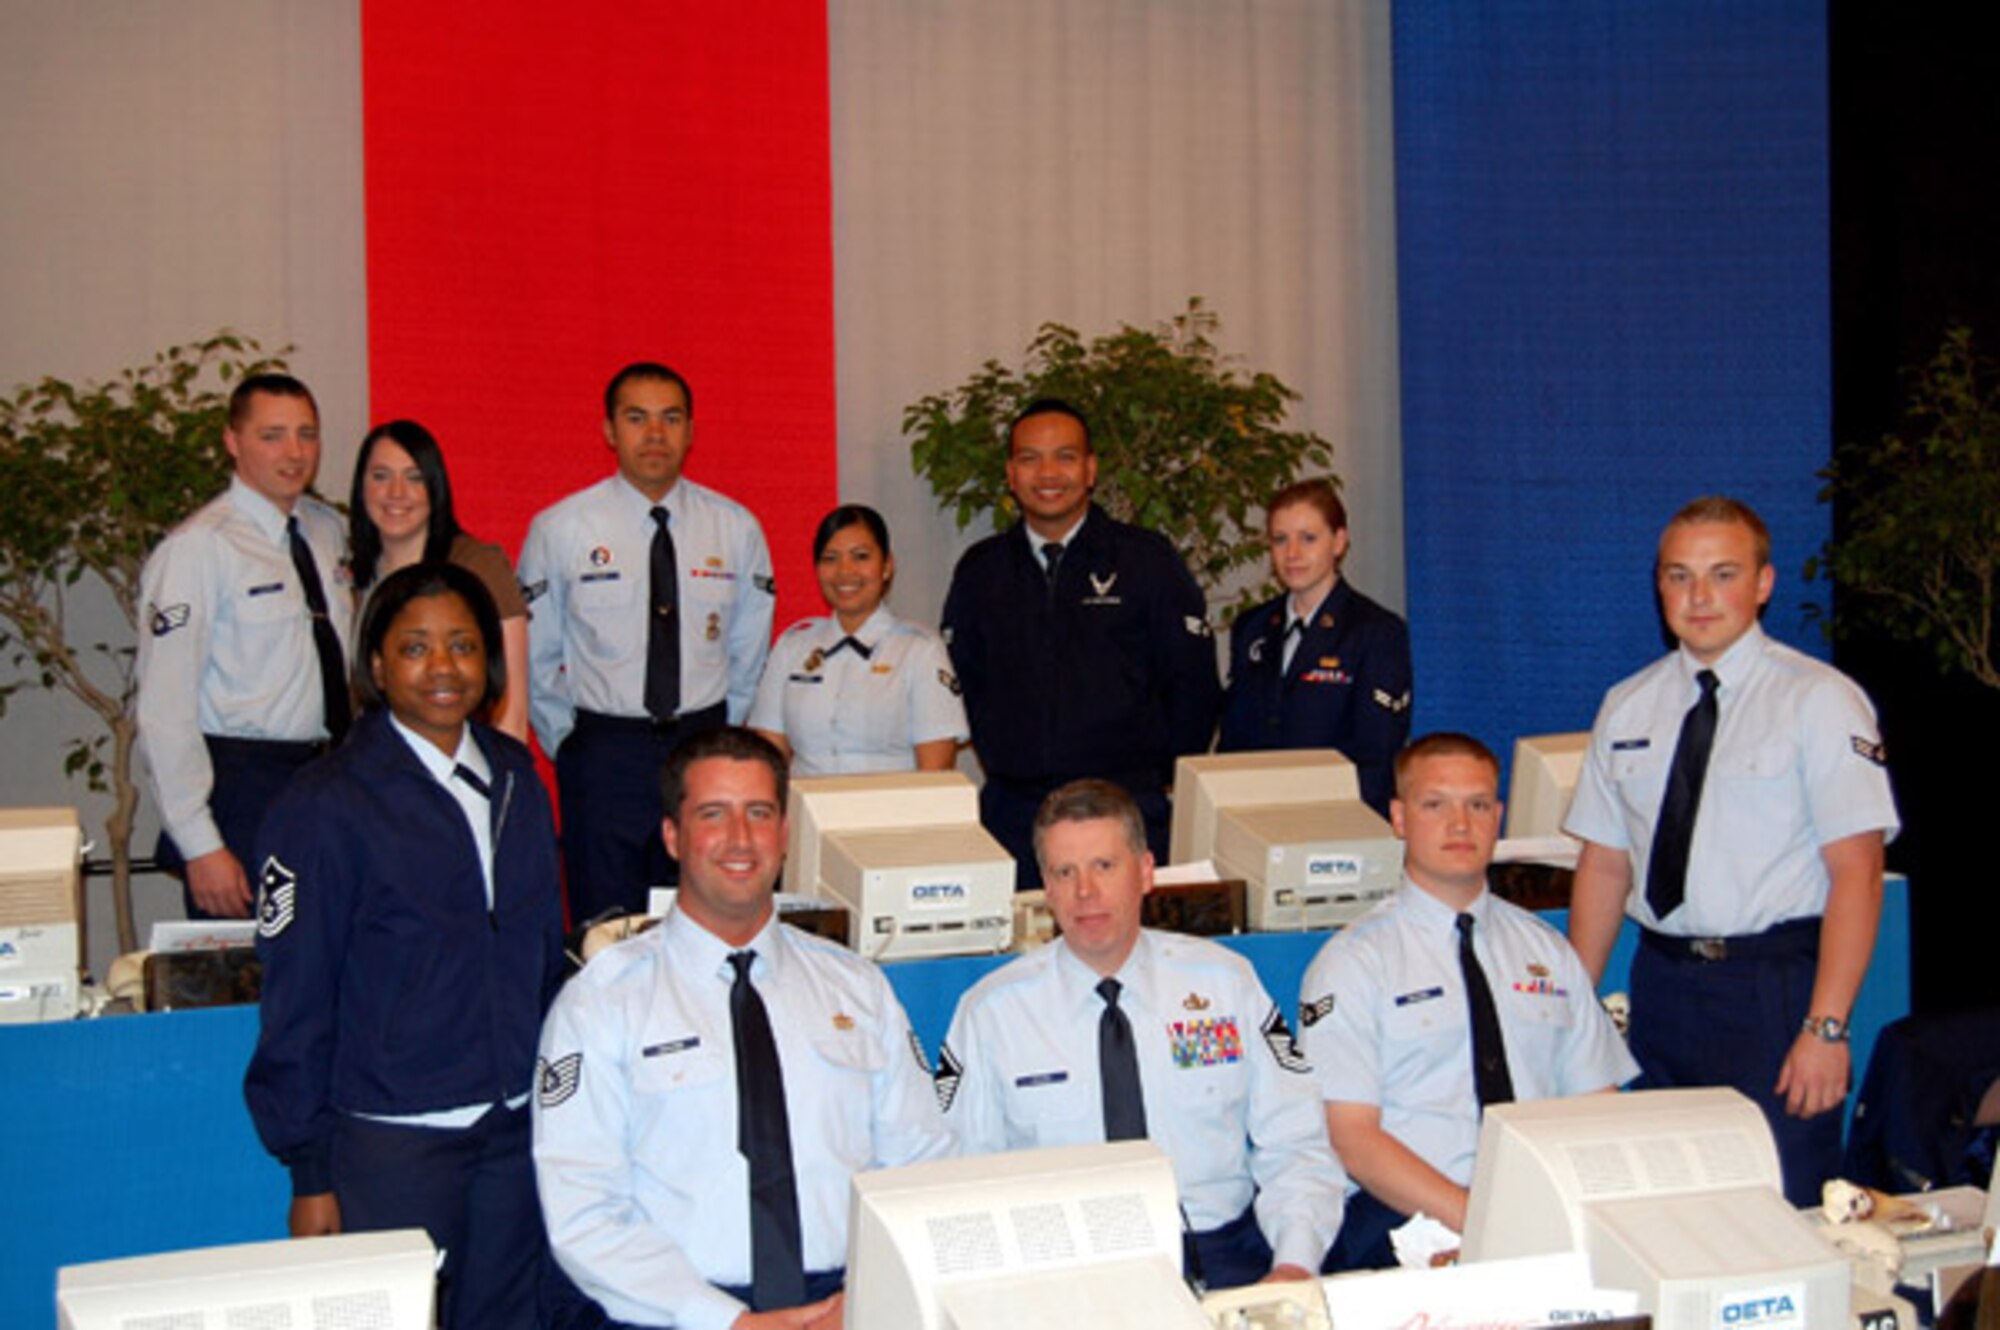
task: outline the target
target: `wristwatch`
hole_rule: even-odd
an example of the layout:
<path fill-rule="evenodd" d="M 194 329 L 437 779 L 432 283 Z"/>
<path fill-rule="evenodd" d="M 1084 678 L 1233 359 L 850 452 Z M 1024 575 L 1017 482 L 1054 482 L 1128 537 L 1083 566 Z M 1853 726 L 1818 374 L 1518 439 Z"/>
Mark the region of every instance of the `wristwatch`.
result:
<path fill-rule="evenodd" d="M 1831 1043 L 1845 1043 L 1849 1041 L 1851 1031 L 1848 1023 L 1837 1017 L 1829 1016 L 1808 1016 L 1802 1024 L 1802 1032 L 1811 1034 L 1823 1041 Z"/>

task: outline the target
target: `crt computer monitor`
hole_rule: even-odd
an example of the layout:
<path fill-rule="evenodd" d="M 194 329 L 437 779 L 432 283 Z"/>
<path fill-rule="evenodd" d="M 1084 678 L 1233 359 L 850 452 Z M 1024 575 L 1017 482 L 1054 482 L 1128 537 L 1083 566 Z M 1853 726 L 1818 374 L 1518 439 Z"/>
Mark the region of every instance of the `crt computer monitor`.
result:
<path fill-rule="evenodd" d="M 1207 1330 L 1211 1325 L 1181 1279 L 1182 1224 L 1171 1161 L 1147 1140 L 1019 1151 L 936 1161 L 858 1174 L 852 1180 L 844 1325 L 851 1330 L 997 1330 L 1031 1326 L 1087 1325 L 1096 1330 Z"/>
<path fill-rule="evenodd" d="M 1015 870 L 1012 858 L 979 823 L 977 791 L 965 774 L 952 771 L 889 773 L 801 778 L 790 782 L 785 886 L 789 892 L 835 900 L 849 910 L 849 944 L 859 953 L 877 960 L 999 952 L 1012 943 Z"/>
<path fill-rule="evenodd" d="M 1658 1330 L 1707 1330 L 1711 1327 L 1760 1324 L 1831 1330 L 1848 1324 L 1850 1281 L 1848 1262 L 1783 1198 L 1780 1165 L 1768 1125 L 1757 1105 L 1731 1089 L 1679 1089 L 1588 1095 L 1491 1106 L 1484 1110 L 1462 1248 L 1466 1262 L 1567 1251 L 1585 1252 L 1599 1286 L 1635 1290 Z"/>
<path fill-rule="evenodd" d="M 432 1330 L 436 1251 L 426 1233 L 412 1229 L 235 1245 L 63 1267 L 58 1273 L 56 1291 L 59 1330 L 129 1330 L 167 1326 L 175 1330 L 235 1330 L 239 1327 L 283 1326 L 290 1330 Z"/>
<path fill-rule="evenodd" d="M 1504 833 L 1508 839 L 1548 838 L 1562 835 L 1562 825 L 1569 808 L 1589 744 L 1589 731 L 1520 737 L 1516 740 L 1511 768 Z"/>
<path fill-rule="evenodd" d="M 1401 877 L 1402 846 L 1387 822 L 1362 802 L 1355 764 L 1334 749 L 1298 749 L 1181 757 L 1176 766 L 1170 859 L 1177 865 L 1209 860 L 1222 878 L 1245 880 L 1250 928 L 1255 931 L 1326 929 L 1351 923 L 1393 892 Z"/>

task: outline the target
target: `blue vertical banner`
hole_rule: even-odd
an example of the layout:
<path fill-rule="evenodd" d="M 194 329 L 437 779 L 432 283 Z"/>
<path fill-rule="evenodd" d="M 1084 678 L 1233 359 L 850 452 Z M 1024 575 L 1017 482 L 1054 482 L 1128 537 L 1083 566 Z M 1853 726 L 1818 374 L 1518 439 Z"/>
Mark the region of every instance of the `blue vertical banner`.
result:
<path fill-rule="evenodd" d="M 1409 605 L 1421 729 L 1465 729 L 1507 754 L 1518 735 L 1588 728 L 1604 689 L 1664 649 L 1650 571 L 1659 531 L 1676 507 L 1701 493 L 1726 492 L 1753 504 L 1772 527 L 1779 582 L 1764 624 L 1775 637 L 1822 655 L 1826 648 L 1802 607 L 1824 593 L 1800 572 L 1829 529 L 1814 473 L 1829 455 L 1831 407 L 1826 15 L 1823 3 L 1674 0 L 1630 4 L 1572 0 L 1467 4 L 1449 0 L 1404 0 L 1394 8 L 1396 176 Z"/>

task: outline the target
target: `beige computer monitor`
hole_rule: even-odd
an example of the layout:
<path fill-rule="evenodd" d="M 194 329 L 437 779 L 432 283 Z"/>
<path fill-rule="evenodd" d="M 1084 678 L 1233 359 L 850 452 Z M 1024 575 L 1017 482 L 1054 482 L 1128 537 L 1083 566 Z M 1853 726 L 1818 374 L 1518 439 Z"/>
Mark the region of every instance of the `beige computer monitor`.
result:
<path fill-rule="evenodd" d="M 1589 731 L 1520 737 L 1515 744 L 1507 801 L 1504 835 L 1509 839 L 1549 838 L 1560 835 L 1589 745 Z"/>

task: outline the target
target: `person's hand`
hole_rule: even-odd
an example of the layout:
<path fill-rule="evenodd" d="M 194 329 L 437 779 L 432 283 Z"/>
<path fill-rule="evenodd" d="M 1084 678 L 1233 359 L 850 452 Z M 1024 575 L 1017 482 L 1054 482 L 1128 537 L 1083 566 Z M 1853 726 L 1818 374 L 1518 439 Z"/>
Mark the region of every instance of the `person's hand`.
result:
<path fill-rule="evenodd" d="M 247 918 L 251 916 L 252 896 L 244 869 L 236 857 L 225 847 L 186 862 L 186 883 L 195 904 L 212 916 L 227 918 Z"/>
<path fill-rule="evenodd" d="M 1787 1113 L 1793 1117 L 1810 1118 L 1839 1107 L 1845 1101 L 1851 1067 L 1851 1052 L 1848 1043 L 1825 1041 L 1810 1033 L 1800 1032 L 1785 1060 L 1774 1092 L 1783 1097 Z"/>
<path fill-rule="evenodd" d="M 1316 1277 L 1310 1272 L 1294 1264 L 1285 1263 L 1276 1265 L 1259 1283 L 1302 1281 Z"/>
<path fill-rule="evenodd" d="M 811 1304 L 759 1313 L 745 1311 L 732 1324 L 732 1330 L 839 1330 L 844 1304 L 844 1293 L 836 1293 L 830 1297 Z"/>
<path fill-rule="evenodd" d="M 333 1192 L 293 1197 L 289 1215 L 289 1228 L 292 1238 L 302 1238 L 333 1235 L 341 1232 L 341 1219 L 338 1201 Z"/>

